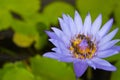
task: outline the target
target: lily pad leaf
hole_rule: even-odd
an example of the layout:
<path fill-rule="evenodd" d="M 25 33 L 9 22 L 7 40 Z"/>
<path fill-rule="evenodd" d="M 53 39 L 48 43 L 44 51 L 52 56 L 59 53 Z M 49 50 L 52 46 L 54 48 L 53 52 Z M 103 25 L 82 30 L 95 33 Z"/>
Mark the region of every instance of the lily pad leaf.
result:
<path fill-rule="evenodd" d="M 44 13 L 46 15 L 45 19 L 46 18 L 49 20 L 51 24 L 57 24 L 58 20 L 58 16 L 59 18 L 63 13 L 67 14 L 72 15 L 74 14 L 74 10 L 73 6 L 72 6 L 69 4 L 64 2 L 60 2 L 56 1 L 58 2 L 54 2 L 46 6 L 43 11 L 43 15 Z"/>
<path fill-rule="evenodd" d="M 7 71 L 6 72 L 4 75 L 2 80 L 34 80 L 34 78 L 33 74 L 26 70 L 27 69 L 21 68 L 16 67 Z"/>
<path fill-rule="evenodd" d="M 112 72 L 111 80 L 120 80 L 120 61 L 119 61 L 114 65 L 118 68 L 117 69 L 115 72 Z"/>
<path fill-rule="evenodd" d="M 43 58 L 39 56 L 37 56 L 31 59 L 31 65 L 33 72 L 33 74 L 38 76 L 42 76 L 43 80 L 75 80 L 75 76 L 72 69 L 70 68 L 72 67 L 67 66 L 65 63 L 59 62 L 55 60 L 47 58 Z"/>
<path fill-rule="evenodd" d="M 23 48 L 31 46 L 34 41 L 34 37 L 28 36 L 18 33 L 14 33 L 13 37 L 13 41 L 16 45 L 20 47 L 25 47 Z"/>

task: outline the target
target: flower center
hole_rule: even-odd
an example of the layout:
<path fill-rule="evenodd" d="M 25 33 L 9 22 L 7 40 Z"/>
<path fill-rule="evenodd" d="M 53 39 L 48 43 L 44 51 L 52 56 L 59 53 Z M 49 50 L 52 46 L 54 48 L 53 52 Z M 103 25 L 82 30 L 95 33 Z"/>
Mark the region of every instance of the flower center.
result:
<path fill-rule="evenodd" d="M 73 57 L 81 59 L 85 59 L 88 58 L 89 59 L 93 57 L 95 52 L 96 52 L 96 45 L 92 42 L 88 36 L 83 35 L 79 34 L 76 38 L 71 40 L 71 46 L 69 48 L 73 55 Z"/>

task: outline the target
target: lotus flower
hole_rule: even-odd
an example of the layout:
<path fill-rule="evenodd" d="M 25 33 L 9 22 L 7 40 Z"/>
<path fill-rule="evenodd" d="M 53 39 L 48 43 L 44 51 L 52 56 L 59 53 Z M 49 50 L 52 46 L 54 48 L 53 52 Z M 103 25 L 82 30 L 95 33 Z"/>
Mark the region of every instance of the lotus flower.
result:
<path fill-rule="evenodd" d="M 119 39 L 112 40 L 112 39 L 116 34 L 118 32 L 118 28 L 117 28 L 110 32 L 109 31 L 113 23 L 113 19 L 111 19 L 105 24 L 101 27 L 102 21 L 102 16 L 101 14 L 97 17 L 93 23 L 92 23 L 90 14 L 87 15 L 83 24 L 81 17 L 77 11 L 75 11 L 75 15 L 73 20 L 69 15 L 67 15 L 63 14 L 63 18 L 59 18 L 59 22 L 61 27 L 61 29 L 55 28 L 57 27 L 52 27 L 53 32 L 51 31 L 46 31 L 46 32 L 50 38 L 49 41 L 53 43 L 55 46 L 52 50 L 54 51 L 52 52 L 48 52 L 43 55 L 44 56 L 50 58 L 51 58 L 64 62 L 72 62 L 74 67 L 74 71 L 77 78 L 83 75 L 86 70 L 88 67 L 89 66 L 93 68 L 94 69 L 98 68 L 99 69 L 110 71 L 115 71 L 116 69 L 116 67 L 115 67 L 105 60 L 101 58 L 105 58 L 114 55 L 118 53 L 120 49 L 120 46 L 115 46 L 116 43 L 120 41 Z"/>

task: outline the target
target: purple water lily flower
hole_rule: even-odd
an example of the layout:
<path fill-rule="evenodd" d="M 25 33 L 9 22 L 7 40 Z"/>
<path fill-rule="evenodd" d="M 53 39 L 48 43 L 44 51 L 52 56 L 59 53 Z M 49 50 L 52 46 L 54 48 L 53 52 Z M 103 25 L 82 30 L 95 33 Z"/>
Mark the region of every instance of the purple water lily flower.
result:
<path fill-rule="evenodd" d="M 114 37 L 118 30 L 118 28 L 115 29 L 111 32 L 109 32 L 113 22 L 113 19 L 111 19 L 105 24 L 101 28 L 102 20 L 102 16 L 101 14 L 97 17 L 93 23 L 92 23 L 90 14 L 87 15 L 85 19 L 84 23 L 82 23 L 82 20 L 78 12 L 76 10 L 75 13 L 74 20 L 68 15 L 63 14 L 63 18 L 59 18 L 60 25 L 62 30 L 59 29 L 55 27 L 52 27 L 52 30 L 55 32 L 47 31 L 46 32 L 51 39 L 48 40 L 53 43 L 55 46 L 55 48 L 51 49 L 54 51 L 52 52 L 48 52 L 43 55 L 43 56 L 51 58 L 56 59 L 63 62 L 73 62 L 74 70 L 76 77 L 79 77 L 83 75 L 83 74 L 86 70 L 88 66 L 92 67 L 92 68 L 96 69 L 96 68 L 105 70 L 110 71 L 115 71 L 116 69 L 116 67 L 115 67 L 105 60 L 104 60 L 100 58 L 104 58 L 117 54 L 120 49 L 120 47 L 119 46 L 115 46 L 116 43 L 120 41 L 119 39 L 112 40 L 113 36 Z"/>

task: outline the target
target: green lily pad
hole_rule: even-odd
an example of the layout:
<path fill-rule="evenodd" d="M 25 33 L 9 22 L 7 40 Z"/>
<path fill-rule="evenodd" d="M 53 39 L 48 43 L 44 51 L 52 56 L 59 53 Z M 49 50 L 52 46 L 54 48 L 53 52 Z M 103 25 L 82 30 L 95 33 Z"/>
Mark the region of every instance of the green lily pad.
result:
<path fill-rule="evenodd" d="M 13 69 L 6 71 L 6 73 L 4 75 L 2 80 L 34 80 L 34 77 L 30 72 L 23 68 L 14 67 Z"/>
<path fill-rule="evenodd" d="M 114 65 L 118 68 L 117 69 L 115 72 L 112 72 L 111 80 L 120 80 L 120 61 L 119 61 Z"/>
<path fill-rule="evenodd" d="M 11 14 L 11 11 L 15 12 L 19 14 L 23 17 L 26 18 L 26 17 L 31 15 L 35 13 L 37 13 L 37 11 L 38 11 L 40 7 L 40 2 L 42 1 L 38 0 L 0 0 L 0 30 L 6 29 L 10 27 L 12 23 L 13 24 L 15 24 L 11 22 L 13 22 L 13 18 Z"/>
<path fill-rule="evenodd" d="M 31 59 L 31 65 L 33 72 L 34 75 L 38 76 L 42 76 L 43 80 L 75 80 L 75 73 L 74 75 L 73 71 L 69 65 L 68 67 L 65 63 L 59 62 L 59 61 L 47 58 L 43 58 L 39 56 L 37 56 Z"/>
<path fill-rule="evenodd" d="M 61 16 L 63 13 L 68 14 L 73 16 L 74 12 L 74 7 L 69 4 L 64 2 L 57 1 L 52 3 L 51 3 L 44 8 L 43 13 L 44 14 L 47 16 L 45 18 L 49 19 L 47 20 L 50 21 L 51 24 L 57 24 L 58 22 L 58 17 L 62 17 Z"/>

